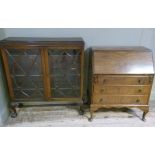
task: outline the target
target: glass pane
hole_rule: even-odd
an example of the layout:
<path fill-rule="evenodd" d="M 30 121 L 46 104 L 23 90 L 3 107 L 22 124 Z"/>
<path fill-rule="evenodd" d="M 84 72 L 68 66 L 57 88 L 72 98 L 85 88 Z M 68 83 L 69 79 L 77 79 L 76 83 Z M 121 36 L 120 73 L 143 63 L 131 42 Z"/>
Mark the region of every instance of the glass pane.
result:
<path fill-rule="evenodd" d="M 55 50 L 52 49 L 48 51 L 49 57 L 49 64 L 51 83 L 52 93 L 52 97 L 57 98 L 69 98 L 80 97 L 80 51 L 76 49 L 59 50 L 55 49 Z"/>
<path fill-rule="evenodd" d="M 10 71 L 13 84 L 13 88 L 15 97 L 15 99 L 19 99 L 24 100 L 24 99 L 28 100 L 28 99 L 32 100 L 43 99 L 43 77 L 41 67 L 41 60 L 40 51 L 37 49 L 8 49 L 7 52 L 8 56 L 9 64 Z"/>

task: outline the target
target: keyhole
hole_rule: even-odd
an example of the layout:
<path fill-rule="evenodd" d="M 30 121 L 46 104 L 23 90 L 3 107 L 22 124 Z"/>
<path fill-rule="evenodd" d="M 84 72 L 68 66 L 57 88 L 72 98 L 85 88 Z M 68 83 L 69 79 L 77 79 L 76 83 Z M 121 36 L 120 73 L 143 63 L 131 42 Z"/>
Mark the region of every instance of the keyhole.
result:
<path fill-rule="evenodd" d="M 138 80 L 138 83 L 141 84 L 143 82 L 140 80 Z"/>

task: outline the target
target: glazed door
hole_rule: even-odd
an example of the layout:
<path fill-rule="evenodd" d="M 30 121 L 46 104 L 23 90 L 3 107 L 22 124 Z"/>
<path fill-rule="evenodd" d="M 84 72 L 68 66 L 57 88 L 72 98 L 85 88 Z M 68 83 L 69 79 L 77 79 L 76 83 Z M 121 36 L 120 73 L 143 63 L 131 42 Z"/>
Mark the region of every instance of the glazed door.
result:
<path fill-rule="evenodd" d="M 63 100 L 67 99 L 80 98 L 81 96 L 81 85 L 82 81 L 81 74 L 81 64 L 82 66 L 81 56 L 82 50 L 80 49 L 64 49 L 56 49 L 52 48 L 47 50 L 48 52 L 48 60 L 49 68 L 50 88 L 50 97 L 53 99 L 63 99 Z"/>
<path fill-rule="evenodd" d="M 41 54 L 41 50 L 38 48 L 32 48 L 26 49 L 28 48 L 18 49 L 12 49 L 8 48 L 10 49 L 4 49 L 3 53 L 3 57 L 5 66 L 6 73 L 9 86 L 9 89 L 11 97 L 14 100 L 43 100 L 44 98 L 43 75 L 41 59 L 42 59 Z"/>

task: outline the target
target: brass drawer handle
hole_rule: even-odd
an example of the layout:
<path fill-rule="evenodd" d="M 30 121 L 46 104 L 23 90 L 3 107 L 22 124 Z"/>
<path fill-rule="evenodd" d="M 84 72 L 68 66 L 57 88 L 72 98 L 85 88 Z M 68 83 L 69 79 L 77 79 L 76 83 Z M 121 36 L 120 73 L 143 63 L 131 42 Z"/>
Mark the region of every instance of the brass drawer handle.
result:
<path fill-rule="evenodd" d="M 143 91 L 140 89 L 137 91 L 140 93 Z"/>
<path fill-rule="evenodd" d="M 138 99 L 135 101 L 138 103 L 141 101 Z"/>

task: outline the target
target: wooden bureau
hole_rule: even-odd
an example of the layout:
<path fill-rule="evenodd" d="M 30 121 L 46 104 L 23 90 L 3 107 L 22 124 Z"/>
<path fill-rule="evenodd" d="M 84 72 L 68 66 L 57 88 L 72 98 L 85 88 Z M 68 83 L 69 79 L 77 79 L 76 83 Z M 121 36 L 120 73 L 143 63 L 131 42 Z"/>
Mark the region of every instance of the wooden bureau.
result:
<path fill-rule="evenodd" d="M 91 95 L 91 101 L 90 110 L 91 114 L 90 121 L 92 120 L 94 112 L 101 108 L 124 108 L 122 107 L 132 108 L 136 107 L 141 109 L 143 112 L 142 120 L 145 120 L 145 116 L 149 110 L 149 99 L 151 91 L 154 75 L 153 61 L 152 52 L 148 49 L 144 47 L 112 47 L 114 48 L 106 47 L 103 48 L 99 47 L 93 47 L 92 50 L 92 68 L 91 79 L 92 83 L 90 97 Z"/>

